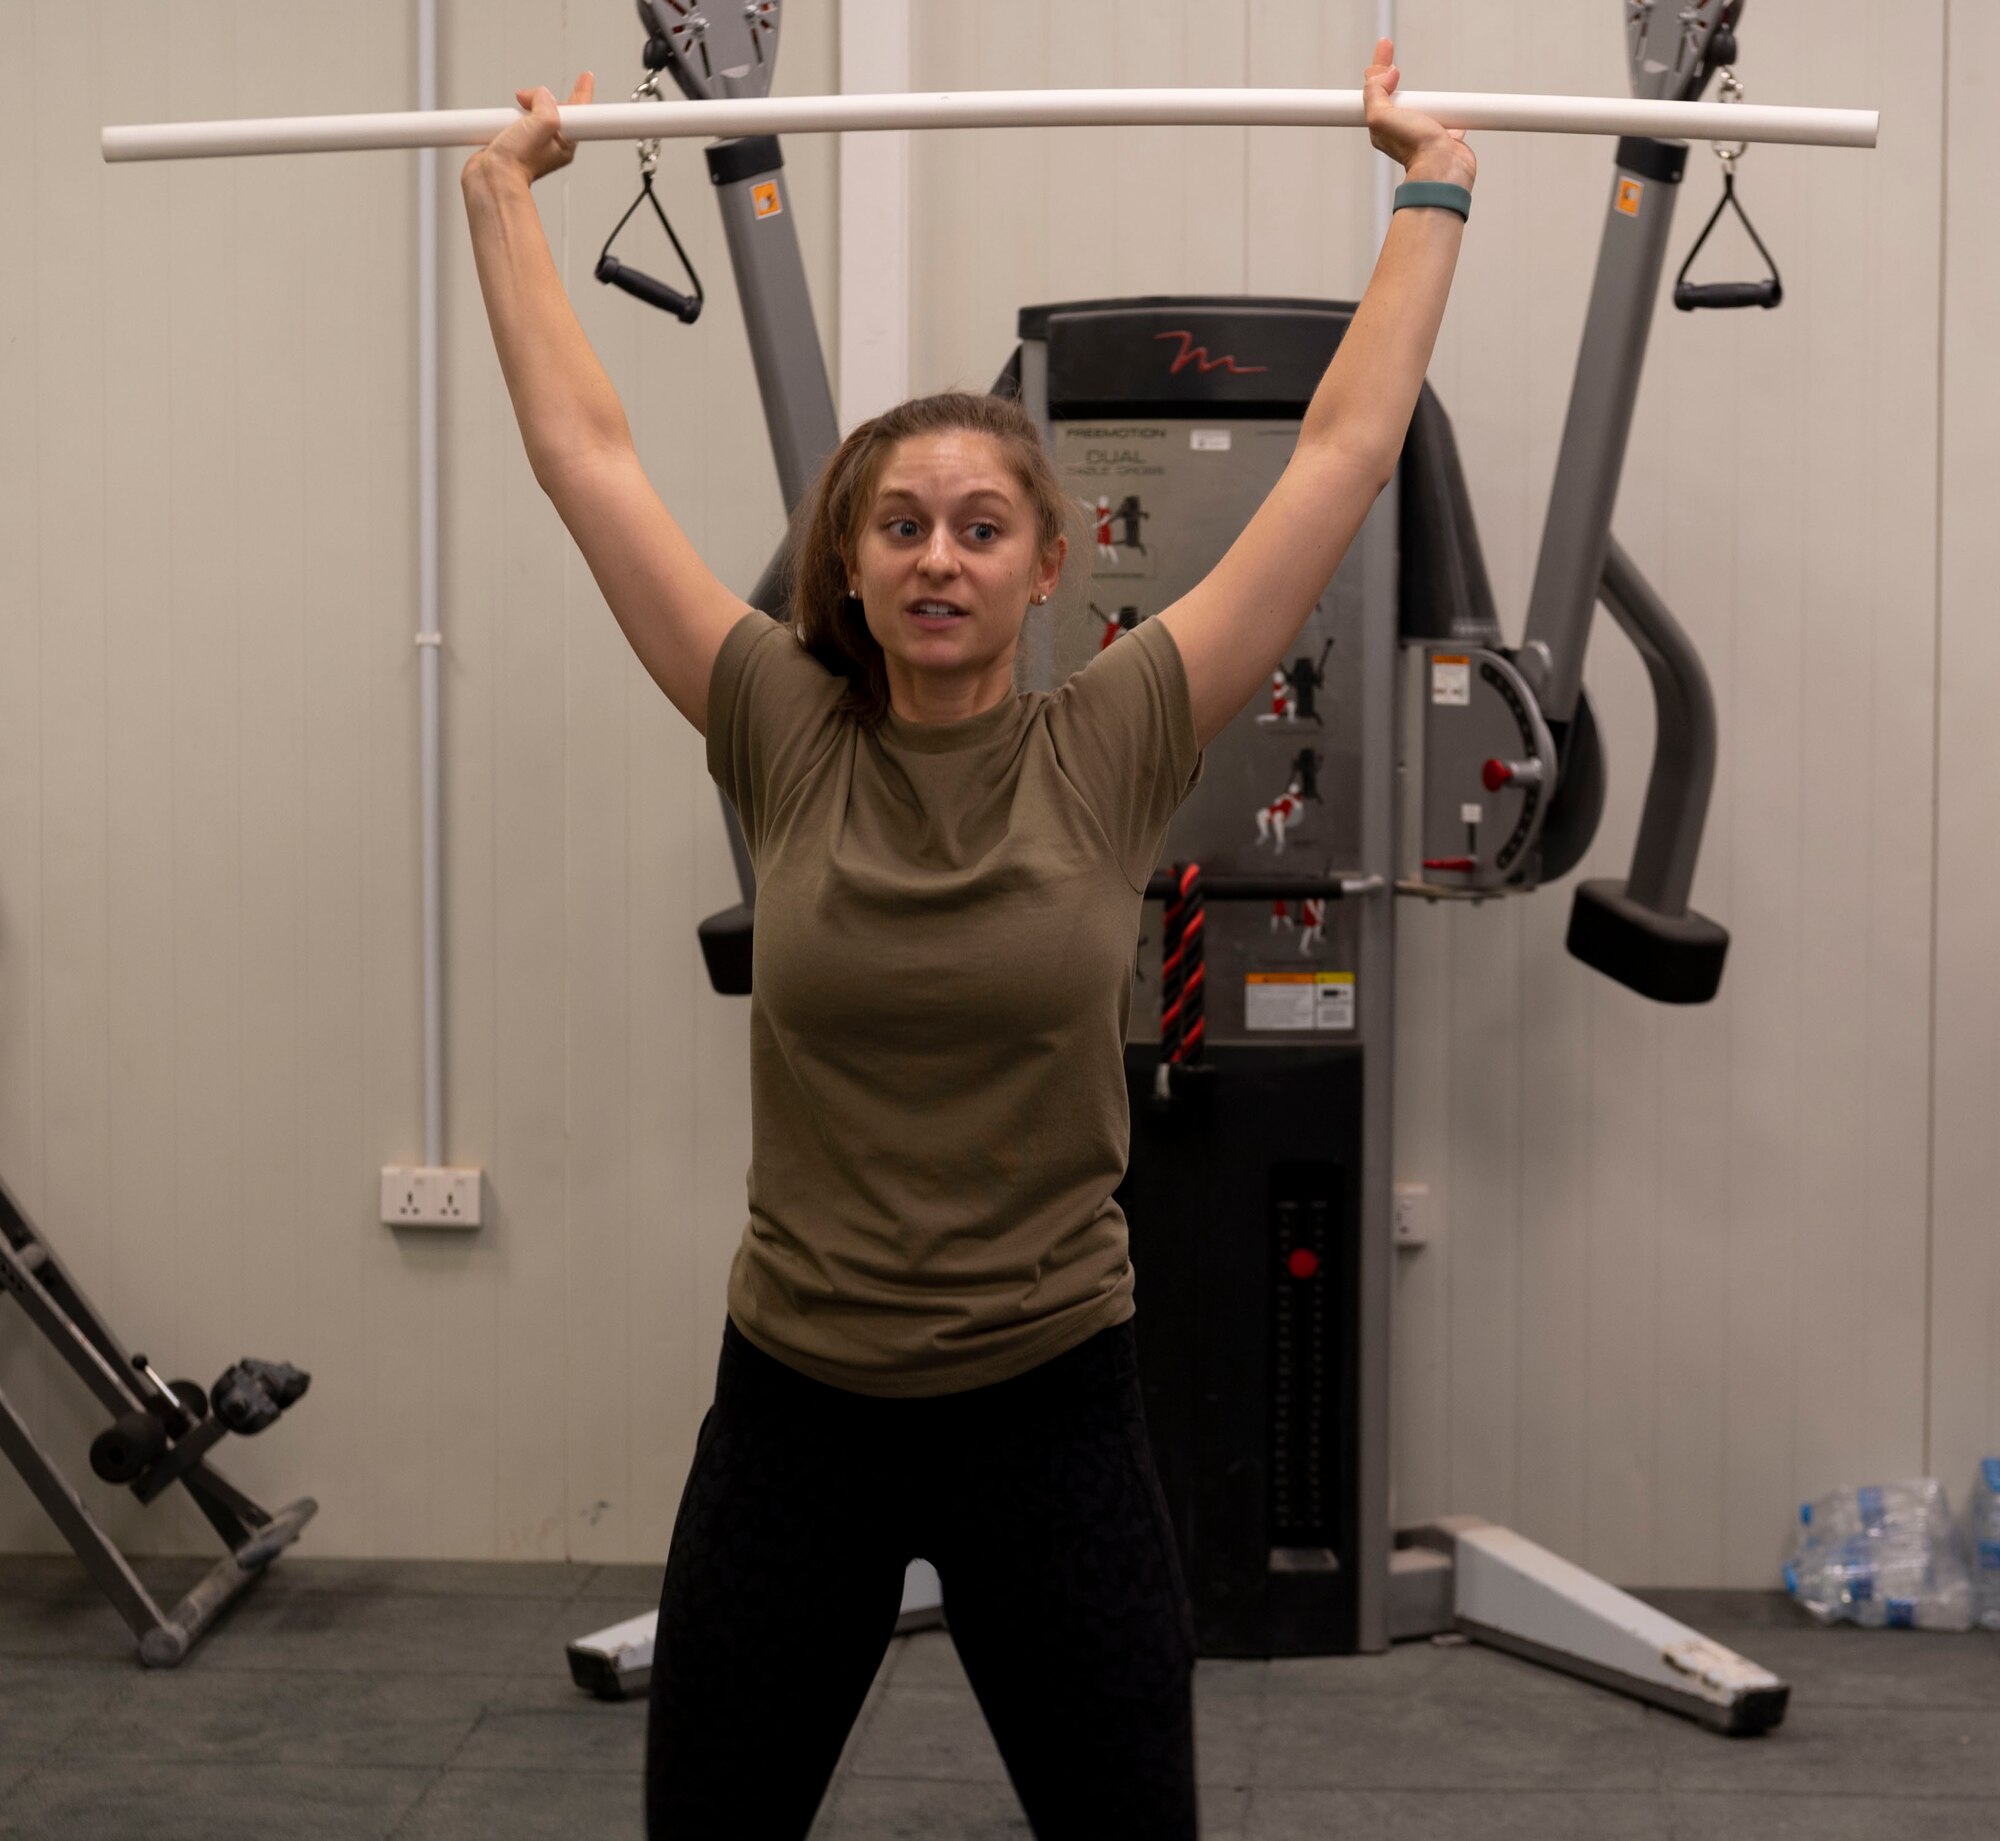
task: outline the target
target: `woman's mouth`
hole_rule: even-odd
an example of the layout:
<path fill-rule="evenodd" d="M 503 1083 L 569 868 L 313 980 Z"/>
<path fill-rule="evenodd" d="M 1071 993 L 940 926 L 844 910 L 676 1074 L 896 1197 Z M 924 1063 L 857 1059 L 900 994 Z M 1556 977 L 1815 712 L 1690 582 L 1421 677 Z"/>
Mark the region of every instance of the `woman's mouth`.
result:
<path fill-rule="evenodd" d="M 966 617 L 966 610 L 954 603 L 938 599 L 925 599 L 911 605 L 907 612 L 918 625 L 932 629 L 941 629 Z"/>

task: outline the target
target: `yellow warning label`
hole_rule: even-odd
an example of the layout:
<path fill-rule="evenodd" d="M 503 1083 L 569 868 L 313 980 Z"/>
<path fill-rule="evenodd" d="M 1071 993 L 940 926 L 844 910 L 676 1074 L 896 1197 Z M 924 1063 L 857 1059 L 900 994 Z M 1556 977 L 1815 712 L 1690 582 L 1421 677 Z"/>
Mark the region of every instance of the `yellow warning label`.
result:
<path fill-rule="evenodd" d="M 752 187 L 753 210 L 755 217 L 761 219 L 779 214 L 783 210 L 777 182 L 761 182 Z"/>
<path fill-rule="evenodd" d="M 1633 217 L 1639 214 L 1641 199 L 1644 187 L 1641 181 L 1629 178 L 1620 178 L 1615 207 L 1619 213 Z"/>
<path fill-rule="evenodd" d="M 1468 656 L 1439 654 L 1432 657 L 1432 681 L 1431 700 L 1433 704 L 1469 708 L 1471 699 L 1470 684 L 1470 660 Z"/>

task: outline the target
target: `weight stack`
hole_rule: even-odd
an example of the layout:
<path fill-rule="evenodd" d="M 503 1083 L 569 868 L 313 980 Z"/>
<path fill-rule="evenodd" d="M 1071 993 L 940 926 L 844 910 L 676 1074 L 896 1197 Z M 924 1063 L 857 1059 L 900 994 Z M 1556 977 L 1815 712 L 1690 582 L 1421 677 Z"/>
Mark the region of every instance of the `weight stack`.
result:
<path fill-rule="evenodd" d="M 1155 1099 L 1156 1047 L 1131 1045 L 1125 1055 L 1132 1123 L 1130 1168 L 1117 1196 L 1128 1218 L 1136 1277 L 1136 1333 L 1149 1433 L 1192 1598 L 1198 1653 L 1215 1658 L 1350 1654 L 1357 1648 L 1357 1596 L 1361 1050 L 1217 1045 L 1198 1069 L 1177 1073 L 1171 1102 Z"/>

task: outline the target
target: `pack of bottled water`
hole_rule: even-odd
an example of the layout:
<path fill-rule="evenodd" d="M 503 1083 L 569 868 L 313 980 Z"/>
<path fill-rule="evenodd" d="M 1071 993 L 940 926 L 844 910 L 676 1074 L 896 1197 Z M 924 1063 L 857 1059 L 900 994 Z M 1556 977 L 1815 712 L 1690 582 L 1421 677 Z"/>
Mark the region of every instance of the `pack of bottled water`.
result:
<path fill-rule="evenodd" d="M 1988 1457 L 1982 1461 L 1974 1488 L 1971 1517 L 1976 1613 L 1981 1626 L 2000 1631 L 2000 1458 Z"/>
<path fill-rule="evenodd" d="M 1952 1522 L 1944 1488 L 1934 1479 L 1917 1480 L 1840 1491 L 1801 1506 L 1797 1544 L 1784 1573 L 1787 1591 L 1814 1616 L 1827 1623 L 1846 1621 L 1867 1626 L 1952 1631 L 1970 1630 L 1975 1618 L 1973 1576 Z"/>

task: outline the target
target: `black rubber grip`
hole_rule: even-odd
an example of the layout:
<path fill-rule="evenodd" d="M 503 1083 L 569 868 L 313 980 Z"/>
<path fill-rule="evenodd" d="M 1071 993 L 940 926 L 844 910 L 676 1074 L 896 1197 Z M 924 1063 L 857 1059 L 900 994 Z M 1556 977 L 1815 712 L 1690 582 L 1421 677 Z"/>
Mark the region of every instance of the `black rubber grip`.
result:
<path fill-rule="evenodd" d="M 1673 298 L 1675 307 L 1683 311 L 1709 309 L 1776 308 L 1783 299 L 1782 284 L 1774 278 L 1753 282 L 1711 283 L 1699 284 L 1682 282 L 1676 285 Z"/>
<path fill-rule="evenodd" d="M 684 323 L 693 324 L 701 312 L 701 303 L 609 255 L 600 258 L 595 270 L 596 278 L 672 314 Z"/>

